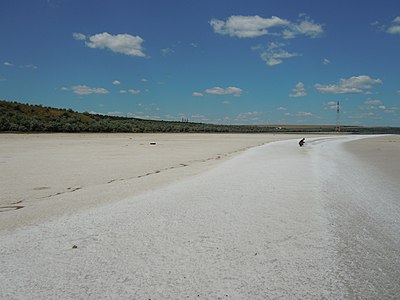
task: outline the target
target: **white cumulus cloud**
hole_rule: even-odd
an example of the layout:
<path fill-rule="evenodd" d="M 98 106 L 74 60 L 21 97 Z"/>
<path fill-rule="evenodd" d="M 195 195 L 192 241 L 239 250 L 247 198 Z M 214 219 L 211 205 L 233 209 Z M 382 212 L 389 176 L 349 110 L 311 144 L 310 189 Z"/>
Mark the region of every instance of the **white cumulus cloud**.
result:
<path fill-rule="evenodd" d="M 290 98 L 291 97 L 303 97 L 307 95 L 305 88 L 305 86 L 302 82 L 298 82 L 290 95 L 289 93 Z"/>
<path fill-rule="evenodd" d="M 128 93 L 136 95 L 136 94 L 140 94 L 141 92 L 141 90 L 133 89 L 128 89 Z"/>
<path fill-rule="evenodd" d="M 300 20 L 299 23 L 292 23 L 290 24 L 288 29 L 286 29 L 283 33 L 283 37 L 287 39 L 296 37 L 296 36 L 300 35 L 304 35 L 311 38 L 316 38 L 322 35 L 324 31 L 322 25 L 316 23 L 312 20 L 306 16 L 304 20 Z"/>
<path fill-rule="evenodd" d="M 387 30 L 388 33 L 393 34 L 400 34 L 400 16 L 397 17 L 393 20 L 391 25 Z"/>
<path fill-rule="evenodd" d="M 144 40 L 139 36 L 133 36 L 129 34 L 119 34 L 113 35 L 106 32 L 101 33 L 90 36 L 85 36 L 79 33 L 74 33 L 73 35 L 74 39 L 79 40 L 84 40 L 87 47 L 93 48 L 104 49 L 108 49 L 116 53 L 120 53 L 131 56 L 144 57 L 146 56 L 143 50 L 142 44 Z"/>
<path fill-rule="evenodd" d="M 209 22 L 215 33 L 223 35 L 228 35 L 233 37 L 246 38 L 253 38 L 265 35 L 277 35 L 287 39 L 295 37 L 299 35 L 304 35 L 312 38 L 319 37 L 323 32 L 323 25 L 316 23 L 307 16 L 303 16 L 303 19 L 298 21 L 297 23 L 275 16 L 268 18 L 264 18 L 257 15 L 251 16 L 234 15 L 229 17 L 226 21 L 214 18 Z"/>
<path fill-rule="evenodd" d="M 213 28 L 215 32 L 219 34 L 242 38 L 251 38 L 258 37 L 264 35 L 269 34 L 268 28 L 283 26 L 291 24 L 290 22 L 275 16 L 273 16 L 270 18 L 264 18 L 257 15 L 255 16 L 248 16 L 234 15 L 236 16 L 231 16 L 225 21 L 217 19 L 211 19 L 210 24 Z"/>
<path fill-rule="evenodd" d="M 210 89 L 206 89 L 206 91 L 204 91 L 208 94 L 221 95 L 228 95 L 241 96 L 241 94 L 243 91 L 243 90 L 237 87 L 227 87 L 226 89 L 219 87 L 214 87 Z"/>
<path fill-rule="evenodd" d="M 197 97 L 202 97 L 203 95 L 203 93 L 199 92 L 193 92 L 192 96 Z"/>
<path fill-rule="evenodd" d="M 109 92 L 109 91 L 103 88 L 95 88 L 84 85 L 77 85 L 69 88 L 64 87 L 60 89 L 64 91 L 71 91 L 76 94 L 80 95 L 99 94 L 108 94 Z"/>
<path fill-rule="evenodd" d="M 73 33 L 73 38 L 76 40 L 85 40 L 86 38 L 86 36 L 84 34 L 80 33 Z"/>
<path fill-rule="evenodd" d="M 114 85 L 119 85 L 122 83 L 120 81 L 116 80 L 115 80 L 111 83 Z"/>
<path fill-rule="evenodd" d="M 283 63 L 283 60 L 299 56 L 301 55 L 297 53 L 291 53 L 287 51 L 283 48 L 285 45 L 284 43 L 277 43 L 271 42 L 267 47 L 257 46 L 258 47 L 253 47 L 253 50 L 259 51 L 261 59 L 269 66 L 274 66 Z"/>
<path fill-rule="evenodd" d="M 347 79 L 340 79 L 339 83 L 335 84 L 321 85 L 323 84 L 315 84 L 315 88 L 321 93 L 326 94 L 335 94 L 358 93 L 362 93 L 367 94 L 371 93 L 370 89 L 371 90 L 374 84 L 380 84 L 383 82 L 379 79 L 374 79 L 366 75 L 359 76 L 354 76 Z"/>
<path fill-rule="evenodd" d="M 142 93 L 142 91 L 137 89 L 129 89 L 127 90 L 120 90 L 119 92 L 122 94 L 131 94 L 136 95 Z"/>

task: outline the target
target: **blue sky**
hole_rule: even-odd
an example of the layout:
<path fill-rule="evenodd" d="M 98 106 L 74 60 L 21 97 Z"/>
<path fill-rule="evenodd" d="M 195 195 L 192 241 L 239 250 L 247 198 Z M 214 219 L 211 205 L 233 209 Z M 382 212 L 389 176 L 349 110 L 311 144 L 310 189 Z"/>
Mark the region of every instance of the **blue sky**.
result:
<path fill-rule="evenodd" d="M 400 0 L 363 1 L 349 0 L 322 1 L 318 0 L 249 0 L 245 1 L 225 0 L 116 0 L 112 1 L 90 0 L 1 0 L 0 5 L 0 99 L 106 114 L 165 120 L 180 120 L 184 118 L 197 122 L 228 124 L 336 124 L 336 102 L 340 101 L 341 123 L 346 125 L 385 126 L 400 126 Z"/>

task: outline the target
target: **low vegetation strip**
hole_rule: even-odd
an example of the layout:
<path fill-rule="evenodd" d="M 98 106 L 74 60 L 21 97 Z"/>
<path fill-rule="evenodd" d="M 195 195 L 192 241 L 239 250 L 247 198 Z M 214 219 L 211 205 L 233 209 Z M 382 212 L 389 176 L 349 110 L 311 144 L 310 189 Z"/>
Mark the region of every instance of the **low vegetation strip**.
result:
<path fill-rule="evenodd" d="M 62 109 L 0 100 L 0 132 L 110 132 L 157 133 L 164 132 L 177 133 L 181 132 L 196 133 L 281 133 L 308 132 L 312 133 L 319 132 L 335 132 L 335 126 L 323 125 L 224 125 L 175 121 L 143 120 L 145 119 L 119 117 L 102 115 L 85 112 L 81 113 L 68 109 Z M 342 126 L 341 132 L 352 133 L 372 134 L 381 133 L 400 133 L 400 127 L 376 127 Z"/>

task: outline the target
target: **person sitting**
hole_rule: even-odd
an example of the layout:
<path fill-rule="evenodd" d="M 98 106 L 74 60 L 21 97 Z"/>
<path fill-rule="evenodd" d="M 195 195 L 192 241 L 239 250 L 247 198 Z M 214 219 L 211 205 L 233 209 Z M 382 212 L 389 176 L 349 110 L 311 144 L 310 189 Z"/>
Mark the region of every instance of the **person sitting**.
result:
<path fill-rule="evenodd" d="M 305 143 L 305 138 L 302 138 L 299 142 L 299 146 L 302 147 Z"/>

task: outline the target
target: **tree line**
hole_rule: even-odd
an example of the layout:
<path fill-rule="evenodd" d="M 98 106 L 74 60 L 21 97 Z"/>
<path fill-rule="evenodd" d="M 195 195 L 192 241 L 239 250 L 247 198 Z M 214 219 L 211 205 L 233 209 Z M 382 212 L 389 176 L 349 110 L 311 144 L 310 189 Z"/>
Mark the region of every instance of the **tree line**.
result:
<path fill-rule="evenodd" d="M 147 120 L 136 118 L 130 118 L 100 115 L 86 112 L 82 113 L 76 112 L 70 109 L 62 109 L 0 100 L 0 132 L 115 132 L 127 132 L 140 133 L 163 132 L 178 133 L 182 132 L 193 133 L 257 133 L 280 132 L 334 132 L 334 126 L 307 126 L 303 128 L 299 126 L 280 127 L 263 125 L 226 125 L 210 124 L 190 122 L 188 120 L 180 121 L 169 121 Z M 352 127 L 343 127 L 343 131 L 357 133 L 400 133 L 399 128 L 378 128 Z"/>

